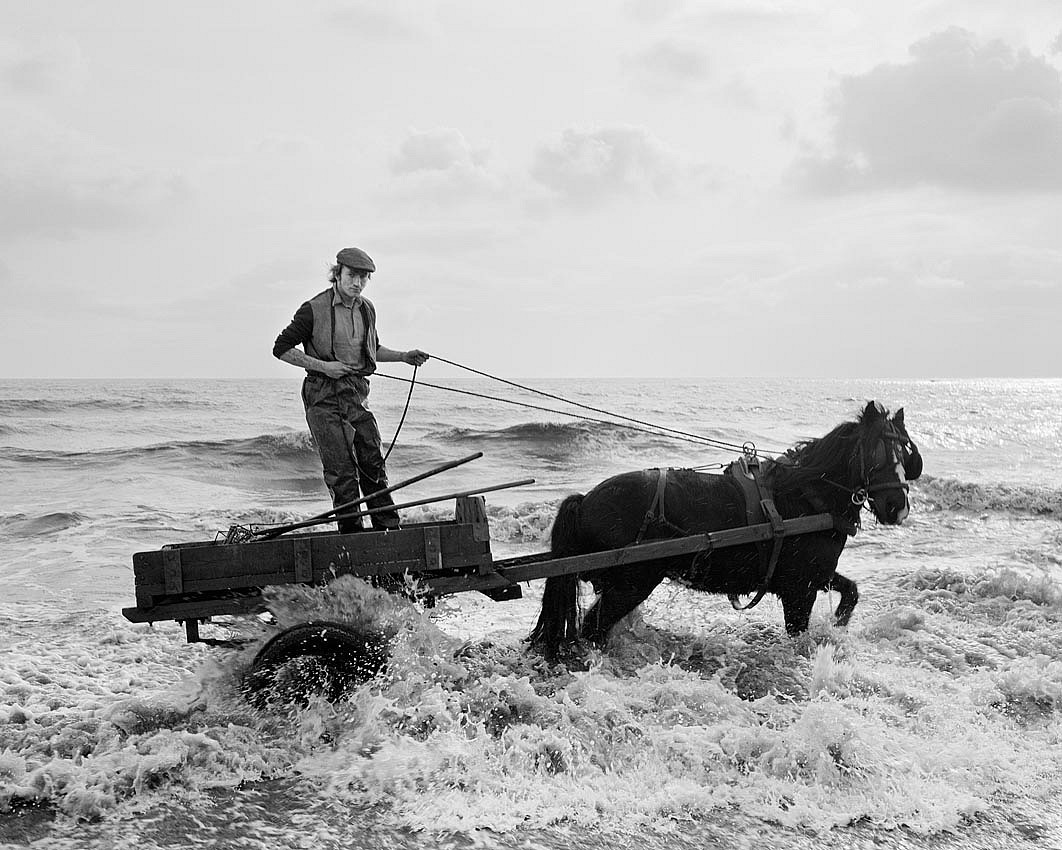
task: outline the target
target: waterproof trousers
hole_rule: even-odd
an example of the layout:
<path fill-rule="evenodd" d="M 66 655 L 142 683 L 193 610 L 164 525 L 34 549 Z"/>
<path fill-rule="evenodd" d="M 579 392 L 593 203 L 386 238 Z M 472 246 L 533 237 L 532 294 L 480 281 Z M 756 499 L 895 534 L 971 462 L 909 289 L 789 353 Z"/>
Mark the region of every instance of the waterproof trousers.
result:
<path fill-rule="evenodd" d="M 357 499 L 361 495 L 368 496 L 388 486 L 379 430 L 374 415 L 368 410 L 366 402 L 370 384 L 364 377 L 332 378 L 309 376 L 304 381 L 302 395 L 308 426 L 317 446 L 323 468 L 324 479 L 336 507 Z M 400 525 L 397 510 L 377 512 L 370 517 L 375 529 L 396 528 Z M 338 521 L 340 532 L 349 533 L 363 529 L 361 518 Z M 393 506 L 394 502 L 389 494 L 367 499 L 368 508 Z"/>

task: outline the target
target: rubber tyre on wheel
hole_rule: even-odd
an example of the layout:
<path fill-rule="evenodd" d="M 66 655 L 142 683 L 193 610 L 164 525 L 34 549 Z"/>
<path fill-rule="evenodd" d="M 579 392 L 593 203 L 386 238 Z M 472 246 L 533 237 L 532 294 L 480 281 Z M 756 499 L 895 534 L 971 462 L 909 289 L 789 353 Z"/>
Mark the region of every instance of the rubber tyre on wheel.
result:
<path fill-rule="evenodd" d="M 243 689 L 249 700 L 261 709 L 272 703 L 306 705 L 312 696 L 320 694 L 330 701 L 336 701 L 352 688 L 372 678 L 384 669 L 389 655 L 389 641 L 383 633 L 357 628 L 346 623 L 331 621 L 312 621 L 294 626 L 275 635 L 260 649 L 243 679 Z"/>

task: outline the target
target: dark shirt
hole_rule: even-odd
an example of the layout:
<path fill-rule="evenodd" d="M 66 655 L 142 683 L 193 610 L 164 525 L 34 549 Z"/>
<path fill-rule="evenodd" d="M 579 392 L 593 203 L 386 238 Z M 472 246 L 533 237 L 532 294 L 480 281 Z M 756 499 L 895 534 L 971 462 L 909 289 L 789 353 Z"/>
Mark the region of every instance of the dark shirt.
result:
<path fill-rule="evenodd" d="M 312 338 L 314 322 L 312 307 L 308 301 L 302 304 L 295 314 L 292 321 L 277 337 L 273 349 L 273 355 L 278 358 L 293 348 L 304 343 Z"/>

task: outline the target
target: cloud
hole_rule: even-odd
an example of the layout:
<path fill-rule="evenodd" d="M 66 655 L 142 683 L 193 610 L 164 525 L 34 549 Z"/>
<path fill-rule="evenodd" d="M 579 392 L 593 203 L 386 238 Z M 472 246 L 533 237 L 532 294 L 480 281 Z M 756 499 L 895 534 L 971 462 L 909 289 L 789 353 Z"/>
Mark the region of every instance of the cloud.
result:
<path fill-rule="evenodd" d="M 24 235 L 41 235 L 68 240 L 81 232 L 143 226 L 159 220 L 190 194 L 182 176 L 127 164 L 124 158 L 84 137 L 26 111 L 4 110 L 0 115 L 0 233 L 5 240 Z"/>
<path fill-rule="evenodd" d="M 618 197 L 668 196 L 679 192 L 689 178 L 697 175 L 699 170 L 640 127 L 619 126 L 588 132 L 567 129 L 556 143 L 538 148 L 531 170 L 532 178 L 546 188 L 560 201 L 578 207 L 593 206 Z"/>
<path fill-rule="evenodd" d="M 629 14 L 636 20 L 649 23 L 656 23 L 672 16 L 685 5 L 684 0 L 629 0 L 625 5 Z"/>
<path fill-rule="evenodd" d="M 267 135 L 257 140 L 251 147 L 254 152 L 265 156 L 283 158 L 304 156 L 313 153 L 316 146 L 312 139 L 304 135 L 284 133 L 277 133 Z"/>
<path fill-rule="evenodd" d="M 455 129 L 438 129 L 425 132 L 412 132 L 401 144 L 391 163 L 392 173 L 401 174 L 429 171 L 445 171 L 462 168 L 483 168 L 487 159 L 487 152 L 483 150 L 473 150 L 460 132 Z"/>
<path fill-rule="evenodd" d="M 987 248 L 979 251 L 968 251 L 951 259 L 947 272 L 982 288 L 1011 291 L 1017 288 L 1034 289 L 1051 289 L 1062 293 L 1062 250 L 1025 246 L 1004 246 Z"/>
<path fill-rule="evenodd" d="M 84 76 L 84 60 L 78 44 L 68 38 L 58 37 L 49 42 L 30 48 L 20 46 L 0 52 L 0 79 L 8 90 L 25 94 L 49 94 L 74 90 L 80 86 Z"/>
<path fill-rule="evenodd" d="M 503 242 L 510 243 L 516 238 L 512 230 L 495 221 L 479 220 L 473 224 L 463 224 L 436 220 L 429 223 L 418 223 L 404 222 L 392 228 L 378 231 L 373 234 L 371 242 L 376 250 L 405 257 L 459 259 L 473 253 L 480 253 Z"/>
<path fill-rule="evenodd" d="M 327 286 L 330 265 L 327 257 L 314 264 L 302 258 L 287 257 L 256 264 L 234 275 L 216 290 L 212 290 L 211 297 L 216 297 L 219 293 L 252 300 L 260 299 L 267 300 L 275 295 L 282 298 L 314 286 L 313 277 L 315 272 L 321 289 Z"/>
<path fill-rule="evenodd" d="M 682 86 L 705 79 L 709 72 L 709 63 L 702 47 L 693 43 L 670 39 L 658 42 L 647 49 L 624 60 L 625 68 L 643 83 L 654 89 L 667 89 L 677 86 Z"/>
<path fill-rule="evenodd" d="M 858 252 L 858 256 L 829 260 L 812 270 L 808 280 L 831 281 L 832 287 L 843 291 L 876 289 L 886 298 L 894 301 L 919 294 L 946 293 L 963 290 L 965 298 L 977 298 L 981 301 L 963 303 L 965 309 L 988 298 L 997 306 L 1000 291 L 1012 296 L 1019 291 L 1052 291 L 1062 296 L 1062 250 L 1032 246 L 1003 244 L 978 249 L 932 248 L 925 247 L 900 253 L 887 250 L 876 252 L 872 249 Z"/>
<path fill-rule="evenodd" d="M 489 168 L 490 153 L 488 148 L 473 148 L 459 130 L 451 128 L 440 128 L 427 131 L 412 131 L 401 143 L 390 159 L 390 171 L 396 178 L 390 190 L 400 198 L 452 203 L 500 195 L 503 191 L 503 180 Z"/>
<path fill-rule="evenodd" d="M 1062 191 L 1062 77 L 1054 66 L 1024 50 L 1016 51 L 1000 40 L 980 44 L 969 31 L 952 28 L 913 44 L 907 64 L 882 64 L 862 75 L 842 78 L 833 105 L 836 120 L 831 153 L 813 153 L 799 160 L 793 171 L 798 185 L 808 192 L 826 194 L 837 192 L 930 185 L 950 186 L 982 192 Z"/>
<path fill-rule="evenodd" d="M 417 37 L 419 28 L 409 21 L 417 19 L 418 10 L 405 3 L 376 4 L 367 0 L 358 0 L 354 2 L 348 2 L 328 13 L 327 18 L 345 30 L 352 32 L 368 41 L 379 39 L 394 41 L 400 41 Z M 406 5 L 406 14 L 402 14 L 400 10 L 401 5 Z"/>
<path fill-rule="evenodd" d="M 288 256 L 250 264 L 244 269 L 230 276 L 199 280 L 199 287 L 190 291 L 179 287 L 169 291 L 173 298 L 161 302 L 168 321 L 193 323 L 199 326 L 224 326 L 229 333 L 234 323 L 257 324 L 253 332 L 263 337 L 278 332 L 285 325 L 302 301 L 329 286 L 330 257 L 308 259 Z M 218 313 L 217 304 L 240 305 L 237 317 L 231 311 Z M 160 313 L 153 305 L 143 318 L 152 319 Z M 143 310 L 143 304 L 134 298 L 131 309 Z M 209 337 L 212 332 L 200 327 L 200 332 Z M 271 327 L 270 322 L 276 322 L 276 330 Z"/>
<path fill-rule="evenodd" d="M 184 198 L 187 192 L 183 178 L 143 172 L 125 171 L 97 175 L 47 174 L 0 174 L 0 231 L 6 235 L 33 234 L 70 239 L 80 232 L 142 225 L 155 219 L 171 206 Z"/>
<path fill-rule="evenodd" d="M 754 28 L 762 31 L 764 27 L 779 28 L 790 28 L 794 22 L 804 20 L 808 21 L 821 19 L 824 11 L 822 0 L 715 0 L 709 3 L 690 3 L 685 6 L 685 25 L 705 27 L 717 30 L 721 27 L 734 27 L 747 30 Z"/>

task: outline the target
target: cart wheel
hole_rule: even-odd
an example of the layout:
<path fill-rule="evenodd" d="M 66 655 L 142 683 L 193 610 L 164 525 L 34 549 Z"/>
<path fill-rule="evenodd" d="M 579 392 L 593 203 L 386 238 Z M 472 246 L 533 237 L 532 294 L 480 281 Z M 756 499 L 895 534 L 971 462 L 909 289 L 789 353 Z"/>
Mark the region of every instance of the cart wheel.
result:
<path fill-rule="evenodd" d="M 306 705 L 312 695 L 322 694 L 330 701 L 338 700 L 351 688 L 372 678 L 386 666 L 390 642 L 382 633 L 358 629 L 348 624 L 330 621 L 314 621 L 297 625 L 275 635 L 259 651 L 243 680 L 243 688 L 249 700 L 260 709 L 271 703 Z"/>

